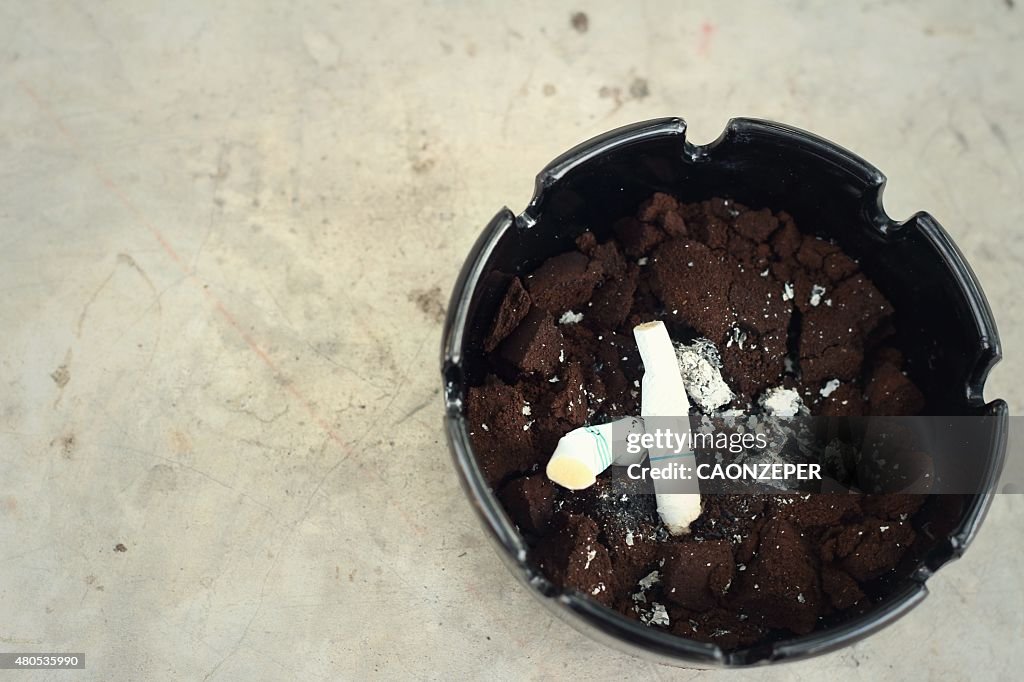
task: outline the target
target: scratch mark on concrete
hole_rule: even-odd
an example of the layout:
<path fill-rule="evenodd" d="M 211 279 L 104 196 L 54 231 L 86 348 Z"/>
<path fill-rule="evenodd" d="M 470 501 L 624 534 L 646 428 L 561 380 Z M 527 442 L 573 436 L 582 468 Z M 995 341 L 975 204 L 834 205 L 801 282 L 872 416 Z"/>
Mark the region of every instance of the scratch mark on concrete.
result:
<path fill-rule="evenodd" d="M 75 334 L 77 338 L 81 338 L 82 331 L 84 323 L 90 308 L 97 298 L 100 293 L 112 279 L 116 271 L 116 266 L 110 272 L 102 281 L 89 298 L 84 305 L 78 317 L 75 329 Z"/>
<path fill-rule="evenodd" d="M 77 338 L 81 338 L 84 323 L 90 309 L 97 299 L 99 295 L 109 283 L 116 273 L 118 265 L 124 265 L 136 271 L 147 285 L 152 293 L 158 306 L 160 305 L 158 292 L 152 281 L 146 273 L 131 256 L 125 253 L 119 253 L 116 259 L 115 266 L 96 288 L 84 305 L 77 320 L 75 328 L 75 334 Z"/>
<path fill-rule="evenodd" d="M 266 418 L 260 416 L 253 411 L 247 408 L 239 408 L 235 409 L 231 408 L 226 408 L 231 412 L 239 414 L 243 414 L 248 416 L 263 424 L 268 425 L 273 423 L 283 416 L 287 414 L 290 408 L 290 404 L 286 404 L 282 410 Z"/>
<path fill-rule="evenodd" d="M 121 444 L 109 444 L 104 447 L 130 452 L 163 461 L 169 464 L 192 472 L 242 497 L 261 509 L 277 521 L 280 522 L 278 518 L 274 513 L 272 508 L 260 502 L 245 492 L 237 489 L 228 483 L 203 470 L 179 460 L 161 455 L 154 451 L 145 450 Z"/>
<path fill-rule="evenodd" d="M 404 415 L 396 422 L 396 426 L 400 425 L 424 409 L 436 400 L 438 391 L 436 388 L 432 393 L 431 397 L 425 400 L 421 403 L 413 408 Z"/>
<path fill-rule="evenodd" d="M 993 136 L 999 143 L 1006 153 L 1010 160 L 1018 177 L 1021 177 L 1021 169 L 1017 158 L 1011 143 L 1006 133 L 999 123 L 994 121 L 989 121 L 989 126 Z"/>
<path fill-rule="evenodd" d="M 250 618 L 246 624 L 239 638 L 224 657 L 223 656 L 203 678 L 204 682 L 206 682 L 219 670 L 224 663 L 237 653 L 247 636 L 253 623 L 261 611 L 265 598 L 267 585 L 272 572 L 276 567 L 282 553 L 279 549 L 275 554 L 270 566 L 267 571 L 263 579 L 256 606 Z"/>
<path fill-rule="evenodd" d="M 416 349 L 412 358 L 392 390 L 392 394 L 389 401 L 381 412 L 388 412 L 398 397 L 407 382 L 411 369 L 418 359 L 422 351 L 426 341 L 432 334 L 432 332 L 424 335 Z"/>

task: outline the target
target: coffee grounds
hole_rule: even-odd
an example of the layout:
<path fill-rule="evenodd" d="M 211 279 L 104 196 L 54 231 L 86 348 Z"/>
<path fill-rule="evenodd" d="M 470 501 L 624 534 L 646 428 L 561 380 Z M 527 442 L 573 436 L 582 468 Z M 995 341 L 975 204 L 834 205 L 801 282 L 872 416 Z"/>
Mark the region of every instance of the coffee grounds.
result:
<path fill-rule="evenodd" d="M 923 395 L 902 372 L 903 357 L 891 344 L 893 307 L 847 255 L 830 242 L 800 232 L 788 213 L 751 209 L 724 198 L 683 205 L 670 195 L 658 193 L 612 226 L 612 238 L 602 243 L 589 231 L 579 237 L 576 250 L 550 258 L 529 275 L 513 278 L 484 343 L 493 372 L 467 393 L 467 413 L 473 445 L 483 473 L 532 548 L 532 558 L 556 586 L 576 590 L 649 626 L 730 649 L 816 629 L 825 617 L 867 605 L 875 582 L 891 573 L 920 538 L 911 521 L 925 499 L 921 495 L 785 494 L 704 496 L 702 512 L 686 537 L 671 537 L 659 521 L 649 481 L 616 480 L 614 492 L 608 471 L 588 490 L 572 492 L 553 485 L 542 471 L 560 437 L 577 427 L 640 413 L 639 383 L 643 370 L 632 335 L 634 325 L 662 319 L 674 340 L 687 342 L 701 336 L 712 341 L 721 354 L 723 376 L 736 395 L 729 407 L 756 414 L 764 390 L 780 385 L 797 390 L 812 415 L 909 415 L 923 410 Z"/>

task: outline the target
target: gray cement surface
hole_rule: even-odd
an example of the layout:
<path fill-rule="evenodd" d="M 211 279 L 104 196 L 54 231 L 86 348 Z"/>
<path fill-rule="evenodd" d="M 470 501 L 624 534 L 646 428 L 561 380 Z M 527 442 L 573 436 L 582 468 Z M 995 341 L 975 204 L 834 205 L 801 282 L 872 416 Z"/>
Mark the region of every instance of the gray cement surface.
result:
<path fill-rule="evenodd" d="M 860 153 L 889 175 L 885 206 L 895 218 L 926 208 L 946 224 L 985 286 L 1001 329 L 1006 358 L 990 377 L 987 394 L 1022 405 L 1022 171 L 1024 160 L 1024 8 L 1009 0 L 911 2 L 577 3 L 215 3 L 185 0 L 175 3 L 7 2 L 0 9 L 0 650 L 86 652 L 86 672 L 38 674 L 39 679 L 204 679 L 633 678 L 1007 679 L 1024 667 L 1023 500 L 1000 498 L 966 557 L 934 577 L 926 603 L 895 625 L 850 649 L 800 664 L 733 673 L 678 670 L 644 662 L 598 645 L 554 619 L 515 582 L 490 549 L 459 487 L 442 438 L 437 357 L 444 306 L 458 268 L 483 225 L 503 203 L 519 211 L 531 195 L 533 174 L 560 151 L 614 126 L 660 116 L 683 115 L 695 142 L 712 141 L 732 115 L 771 118 L 814 131 Z M 569 20 L 574 10 L 588 14 L 586 31 Z"/>

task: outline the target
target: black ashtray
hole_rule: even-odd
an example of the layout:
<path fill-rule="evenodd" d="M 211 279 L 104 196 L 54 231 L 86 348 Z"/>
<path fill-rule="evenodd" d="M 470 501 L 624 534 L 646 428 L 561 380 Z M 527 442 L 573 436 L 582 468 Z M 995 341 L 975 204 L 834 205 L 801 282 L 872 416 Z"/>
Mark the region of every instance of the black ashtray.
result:
<path fill-rule="evenodd" d="M 716 645 L 687 640 L 634 622 L 578 593 L 557 588 L 529 561 L 528 547 L 480 472 L 468 433 L 464 405 L 467 388 L 481 381 L 486 370 L 482 345 L 510 276 L 531 270 L 547 258 L 572 248 L 583 225 L 601 225 L 605 216 L 626 215 L 653 192 L 664 191 L 690 202 L 722 195 L 751 206 L 788 211 L 809 232 L 833 240 L 854 259 L 898 310 L 895 333 L 906 356 L 908 372 L 927 397 L 929 415 L 988 416 L 1005 426 L 1008 409 L 1001 399 L 986 403 L 982 392 L 988 371 L 1001 356 L 998 336 L 989 306 L 972 271 L 943 228 L 926 212 L 917 213 L 904 222 L 893 221 L 881 207 L 885 176 L 861 158 L 822 138 L 778 123 L 751 119 L 733 119 L 717 141 L 700 147 L 686 142 L 684 120 L 667 118 L 630 125 L 589 140 L 558 157 L 537 176 L 535 195 L 518 217 L 505 207 L 491 220 L 472 249 L 454 287 L 443 337 L 442 372 L 446 408 L 445 427 L 452 455 L 466 493 L 510 570 L 546 605 L 583 632 L 626 651 L 666 663 L 689 666 L 739 666 L 808 657 L 849 645 L 893 622 L 921 602 L 927 593 L 926 580 L 940 567 L 964 553 L 987 511 L 1005 453 L 1005 427 L 993 429 L 972 453 L 985 461 L 986 481 L 981 493 L 945 497 L 931 508 L 934 543 L 909 566 L 902 566 L 865 608 L 823 625 L 812 633 L 727 652 Z"/>

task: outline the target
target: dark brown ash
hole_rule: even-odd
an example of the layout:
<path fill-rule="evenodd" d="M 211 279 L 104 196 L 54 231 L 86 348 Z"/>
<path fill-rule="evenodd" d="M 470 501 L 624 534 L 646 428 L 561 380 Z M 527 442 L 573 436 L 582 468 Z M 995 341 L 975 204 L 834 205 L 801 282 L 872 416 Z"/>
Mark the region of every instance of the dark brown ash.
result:
<path fill-rule="evenodd" d="M 922 394 L 902 372 L 902 355 L 887 342 L 894 312 L 888 301 L 837 246 L 799 231 L 789 214 L 750 209 L 723 198 L 683 205 L 667 194 L 655 194 L 631 216 L 613 221 L 611 239 L 601 242 L 589 232 L 578 237 L 576 250 L 551 258 L 530 274 L 513 279 L 484 344 L 494 372 L 468 393 L 467 412 L 475 451 L 484 474 L 533 548 L 532 557 L 556 585 L 577 590 L 625 615 L 682 636 L 735 648 L 786 634 L 811 632 L 826 618 L 869 601 L 870 583 L 893 569 L 919 538 L 912 519 L 923 502 L 922 496 L 822 494 L 704 495 L 702 513 L 687 536 L 671 538 L 659 522 L 648 481 L 624 492 L 607 472 L 588 490 L 572 492 L 551 484 L 541 470 L 561 436 L 576 427 L 639 413 L 640 364 L 631 330 L 638 323 L 662 319 L 700 377 L 704 412 L 739 416 L 802 409 L 813 415 L 905 415 L 923 410 Z M 849 476 L 838 450 L 826 465 Z M 713 363 L 727 385 L 727 396 L 708 373 Z"/>

